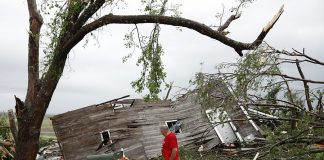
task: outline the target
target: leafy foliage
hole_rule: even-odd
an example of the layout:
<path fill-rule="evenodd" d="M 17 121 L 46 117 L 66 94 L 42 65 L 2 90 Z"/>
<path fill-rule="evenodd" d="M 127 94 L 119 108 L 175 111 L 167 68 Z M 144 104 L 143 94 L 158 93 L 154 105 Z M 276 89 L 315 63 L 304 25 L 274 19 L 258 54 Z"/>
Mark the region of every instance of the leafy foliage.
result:
<path fill-rule="evenodd" d="M 198 93 L 197 97 L 198 102 L 202 104 L 203 106 L 223 108 L 223 107 L 228 106 L 232 107 L 233 104 L 237 104 L 239 102 L 243 102 L 248 100 L 251 94 L 266 96 L 273 96 L 277 95 L 280 89 L 280 85 L 274 85 L 271 83 L 275 82 L 276 77 L 266 75 L 278 74 L 281 72 L 277 65 L 272 65 L 277 63 L 278 54 L 272 54 L 266 53 L 262 47 L 250 52 L 243 57 L 239 59 L 237 63 L 223 63 L 216 66 L 217 73 L 213 74 L 203 73 L 197 73 L 195 77 L 191 82 L 195 87 Z M 226 99 L 220 104 L 215 105 L 214 98 L 216 97 L 209 93 L 216 92 L 216 90 L 220 91 L 225 94 Z M 219 90 L 220 86 L 225 86 L 225 89 Z M 264 93 L 269 93 L 269 95 L 264 95 Z M 229 89 L 228 91 L 227 86 Z M 273 88 L 276 87 L 277 89 Z"/>
<path fill-rule="evenodd" d="M 155 24 L 152 31 L 149 36 L 142 36 L 137 25 L 135 27 L 131 32 L 125 35 L 125 46 L 128 48 L 134 48 L 132 49 L 138 48 L 141 50 L 141 54 L 138 59 L 136 65 L 138 66 L 142 66 L 141 74 L 139 78 L 131 83 L 136 92 L 140 93 L 144 91 L 145 88 L 147 88 L 150 94 L 145 95 L 144 100 L 149 101 L 155 101 L 160 99 L 158 95 L 161 91 L 161 86 L 165 79 L 166 75 L 162 61 L 161 57 L 164 53 L 162 46 L 159 42 L 159 37 L 161 30 L 160 24 Z M 170 10 L 173 16 L 179 16 L 180 14 L 178 10 L 179 5 L 175 5 L 173 4 L 170 6 L 167 5 L 167 0 L 160 1 L 156 0 L 141 0 L 142 4 L 144 8 L 142 12 L 147 15 L 163 15 Z M 132 53 L 123 58 L 123 62 L 126 62 L 128 58 L 132 57 Z M 137 34 L 137 42 L 135 36 L 136 38 L 135 34 Z"/>
<path fill-rule="evenodd" d="M 161 44 L 159 44 L 158 37 L 160 33 L 160 29 L 159 25 L 156 25 L 150 36 L 147 43 L 145 43 L 142 49 L 142 54 L 139 58 L 137 62 L 137 65 L 142 65 L 143 70 L 142 70 L 140 78 L 132 83 L 133 88 L 135 88 L 137 92 L 142 92 L 144 89 L 144 87 L 147 87 L 150 93 L 150 94 L 146 95 L 145 99 L 148 100 L 159 100 L 158 93 L 160 93 L 160 87 L 166 76 L 162 63 L 161 58 L 163 51 Z"/>
<path fill-rule="evenodd" d="M 8 125 L 9 125 L 7 120 L 7 116 L 5 114 L 1 114 L 0 112 L 0 159 L 6 160 L 10 160 L 13 159 L 14 147 L 10 133 L 10 131 Z"/>
<path fill-rule="evenodd" d="M 142 66 L 142 71 L 139 78 L 131 83 L 136 92 L 142 93 L 147 87 L 149 93 L 143 99 L 150 101 L 159 100 L 158 94 L 161 92 L 161 86 L 165 79 L 166 75 L 161 58 L 164 52 L 161 43 L 159 43 L 159 37 L 161 29 L 159 24 L 155 24 L 150 35 L 146 36 L 141 35 L 138 27 L 134 28 L 131 32 L 125 35 L 125 44 L 126 48 L 134 48 L 132 49 L 138 48 L 142 51 L 137 61 L 137 66 Z M 45 23 L 47 27 L 46 27 L 43 35 L 42 42 L 45 47 L 43 51 L 44 55 L 42 66 L 42 71 L 45 73 L 53 60 L 54 55 L 57 54 L 57 50 L 63 35 L 70 35 L 69 30 L 70 22 L 69 18 L 71 14 L 81 12 L 86 6 L 90 5 L 89 1 L 80 1 L 76 0 L 70 1 L 61 1 L 52 0 L 48 1 L 43 1 L 41 9 L 43 15 L 46 15 Z M 141 3 L 143 8 L 139 10 L 147 15 L 163 15 L 170 11 L 171 16 L 180 16 L 179 8 L 180 4 L 167 4 L 168 0 L 142 0 Z M 99 10 L 112 12 L 113 14 L 114 9 L 123 6 L 121 3 L 126 4 L 124 0 L 109 0 Z M 91 33 L 86 38 L 85 45 L 89 42 L 89 38 L 97 39 L 96 34 Z M 96 14 L 90 18 L 95 19 L 100 17 L 100 11 L 95 13 Z M 126 62 L 128 58 L 132 58 L 132 53 L 123 58 L 123 62 Z M 135 34 L 137 34 L 137 38 L 136 40 Z"/>
<path fill-rule="evenodd" d="M 257 151 L 261 153 L 263 158 L 270 159 L 286 158 L 297 159 L 321 159 L 324 154 L 315 152 L 311 147 L 314 144 L 323 141 L 324 126 L 319 123 L 323 122 L 323 114 L 321 110 L 315 111 L 308 111 L 305 102 L 307 98 L 304 91 L 297 87 L 301 82 L 292 77 L 282 69 L 288 63 L 294 65 L 296 61 L 294 55 L 289 57 L 286 52 L 278 51 L 265 44 L 257 49 L 248 53 L 242 58 L 238 59 L 237 63 L 223 63 L 216 66 L 217 73 L 213 74 L 201 73 L 197 73 L 195 79 L 191 82 L 196 86 L 197 94 L 197 99 L 199 103 L 220 112 L 220 119 L 224 118 L 222 112 L 230 107 L 234 107 L 239 104 L 270 114 L 277 116 L 280 125 L 270 129 L 266 126 L 262 126 L 268 136 L 269 144 L 262 147 Z M 213 93 L 220 88 L 220 84 L 227 86 L 231 91 L 230 96 L 223 96 L 225 100 L 220 101 Z M 311 101 L 314 102 L 316 98 L 319 104 L 323 104 L 321 97 L 321 91 L 323 87 L 310 89 Z M 262 118 L 260 115 L 253 118 Z"/>
<path fill-rule="evenodd" d="M 0 128 L 1 126 L 0 131 L 0 140 L 9 139 L 10 137 L 10 133 L 8 125 L 7 116 L 5 114 L 1 115 L 0 113 Z"/>

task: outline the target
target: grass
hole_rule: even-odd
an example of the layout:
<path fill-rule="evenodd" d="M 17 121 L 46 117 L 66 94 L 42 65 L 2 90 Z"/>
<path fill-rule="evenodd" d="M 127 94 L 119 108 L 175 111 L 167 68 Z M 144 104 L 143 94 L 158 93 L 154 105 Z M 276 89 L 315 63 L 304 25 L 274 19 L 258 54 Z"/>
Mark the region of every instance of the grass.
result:
<path fill-rule="evenodd" d="M 53 116 L 49 115 L 46 115 L 44 118 L 41 129 L 41 134 L 39 140 L 39 146 L 42 147 L 49 145 L 52 141 L 56 139 L 56 137 L 53 128 L 52 123 L 50 119 Z M 7 126 L 8 124 L 8 117 L 6 113 L 2 112 L 0 112 L 0 120 L 3 120 L 4 123 L 6 123 Z M 1 129 L 0 132 L 2 131 Z M 6 124 L 2 124 L 4 125 Z M 7 130 L 6 132 L 8 132 Z M 0 138 L 1 140 L 1 136 Z"/>
<path fill-rule="evenodd" d="M 49 115 L 46 115 L 44 118 L 42 125 L 41 132 L 41 137 L 45 137 L 56 138 L 55 135 L 53 128 L 52 123 L 50 119 L 53 116 Z"/>
<path fill-rule="evenodd" d="M 50 119 L 53 116 L 51 115 L 45 115 L 42 125 L 41 130 L 41 137 L 46 139 L 50 138 L 48 139 L 56 139 L 56 138 L 53 128 L 52 123 Z M 3 112 L 0 112 L 0 119 L 4 118 L 7 122 L 8 124 L 8 118 L 7 113 Z"/>
<path fill-rule="evenodd" d="M 52 141 L 56 139 L 56 137 L 55 136 L 51 136 L 41 135 L 41 137 L 39 139 L 39 145 L 40 149 L 42 147 L 44 147 L 52 143 Z"/>
<path fill-rule="evenodd" d="M 53 128 L 52 123 L 50 119 L 52 116 L 53 115 L 46 115 L 43 121 L 42 128 Z"/>

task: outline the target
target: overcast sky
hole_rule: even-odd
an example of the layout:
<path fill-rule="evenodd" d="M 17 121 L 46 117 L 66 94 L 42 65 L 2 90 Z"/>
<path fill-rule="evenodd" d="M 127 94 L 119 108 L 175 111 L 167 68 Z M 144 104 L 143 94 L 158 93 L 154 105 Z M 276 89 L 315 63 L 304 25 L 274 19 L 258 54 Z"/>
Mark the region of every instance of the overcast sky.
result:
<path fill-rule="evenodd" d="M 130 84 L 134 80 L 138 78 L 141 69 L 135 65 L 136 57 L 123 64 L 121 59 L 132 51 L 124 47 L 123 35 L 135 26 L 129 25 L 110 25 L 99 32 L 99 46 L 93 39 L 85 48 L 82 41 L 70 54 L 67 66 L 55 92 L 47 113 L 60 113 L 130 94 L 133 97 L 139 98 L 144 95 L 135 93 Z M 231 32 L 229 36 L 237 40 L 245 42 L 252 42 L 266 24 L 283 4 L 285 4 L 285 11 L 278 22 L 265 39 L 267 42 L 278 49 L 300 48 L 306 48 L 307 53 L 324 61 L 324 0 L 258 0 L 247 8 L 243 9 L 242 17 L 233 23 L 229 28 Z M 0 105 L 0 111 L 5 111 L 14 107 L 14 94 L 24 100 L 27 86 L 27 48 L 28 12 L 25 0 L 0 0 L 0 20 Z M 185 28 L 180 32 L 175 27 L 163 26 L 160 41 L 163 45 L 165 52 L 163 59 L 167 74 L 167 81 L 174 81 L 175 86 L 188 87 L 189 81 L 195 73 L 201 70 L 200 62 L 203 62 L 203 72 L 213 72 L 216 64 L 223 62 L 233 62 L 239 57 L 232 49 L 216 41 Z M 235 0 L 171 0 L 169 1 L 183 4 L 180 9 L 183 17 L 195 20 L 209 25 L 217 23 L 215 17 L 216 13 L 221 11 L 221 2 L 226 5 L 225 11 L 229 10 L 231 6 L 235 4 Z M 314 68 L 304 65 L 306 77 L 322 80 L 324 79 L 324 68 Z M 138 4 L 132 0 L 127 9 L 119 14 L 137 14 Z M 146 25 L 138 25 L 143 33 L 148 32 L 150 27 Z"/>

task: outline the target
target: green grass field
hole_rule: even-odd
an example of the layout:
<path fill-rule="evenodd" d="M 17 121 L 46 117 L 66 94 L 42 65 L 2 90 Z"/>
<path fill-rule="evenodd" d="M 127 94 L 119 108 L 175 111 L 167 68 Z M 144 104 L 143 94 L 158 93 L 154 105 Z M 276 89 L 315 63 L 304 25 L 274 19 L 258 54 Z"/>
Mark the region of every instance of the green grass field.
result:
<path fill-rule="evenodd" d="M 48 137 L 52 138 L 56 136 L 55 135 L 53 128 L 52 123 L 50 119 L 53 116 L 51 115 L 46 115 L 43 121 L 43 122 L 41 130 L 41 136 L 44 137 Z"/>
<path fill-rule="evenodd" d="M 46 115 L 43 121 L 43 122 L 41 130 L 41 137 L 47 139 L 54 139 L 56 138 L 55 135 L 50 117 L 52 117 L 52 115 Z M 0 114 L 0 118 L 4 118 L 4 119 L 8 120 L 7 114 L 3 112 L 1 113 Z"/>

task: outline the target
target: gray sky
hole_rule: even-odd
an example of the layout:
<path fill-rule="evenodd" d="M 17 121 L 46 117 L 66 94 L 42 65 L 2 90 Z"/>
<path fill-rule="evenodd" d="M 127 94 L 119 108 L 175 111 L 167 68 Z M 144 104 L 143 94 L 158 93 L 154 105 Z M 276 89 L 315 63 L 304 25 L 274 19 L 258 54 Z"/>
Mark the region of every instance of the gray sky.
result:
<path fill-rule="evenodd" d="M 135 93 L 130 84 L 134 80 L 138 78 L 140 70 L 135 64 L 138 53 L 128 62 L 122 64 L 122 58 L 132 51 L 124 47 L 123 35 L 134 27 L 131 25 L 110 25 L 99 32 L 99 47 L 93 39 L 84 49 L 82 42 L 74 48 L 69 57 L 69 62 L 54 95 L 47 113 L 60 113 L 93 104 L 98 103 L 129 94 L 133 97 L 140 97 L 143 95 Z M 307 53 L 322 60 L 324 51 L 323 45 L 324 39 L 324 0 L 259 0 L 243 10 L 242 17 L 230 25 L 230 37 L 245 42 L 250 42 L 254 40 L 264 26 L 278 10 L 282 4 L 285 4 L 285 12 L 266 38 L 267 42 L 278 49 L 306 48 Z M 14 107 L 13 94 L 25 99 L 27 84 L 27 45 L 28 15 L 26 2 L 22 0 L 0 0 L 0 15 L 1 22 L 0 29 L 0 111 L 5 111 Z M 167 81 L 174 81 L 175 86 L 187 87 L 189 81 L 197 71 L 201 70 L 200 63 L 204 63 L 203 72 L 213 72 L 215 64 L 223 62 L 233 62 L 239 57 L 232 49 L 216 41 L 185 28 L 180 32 L 175 27 L 163 26 L 160 40 L 164 47 L 165 53 L 163 60 L 167 73 Z M 235 0 L 204 0 L 200 1 L 186 0 L 170 0 L 176 2 L 182 3 L 182 17 L 192 19 L 207 24 L 216 24 L 215 14 L 221 10 L 221 2 L 226 5 L 226 12 L 234 4 Z M 306 76 L 315 79 L 324 80 L 324 68 L 313 68 L 309 66 L 304 66 Z M 131 0 L 127 10 L 120 14 L 132 14 L 137 13 L 137 3 Z M 139 25 L 142 33 L 149 32 L 150 25 Z"/>

